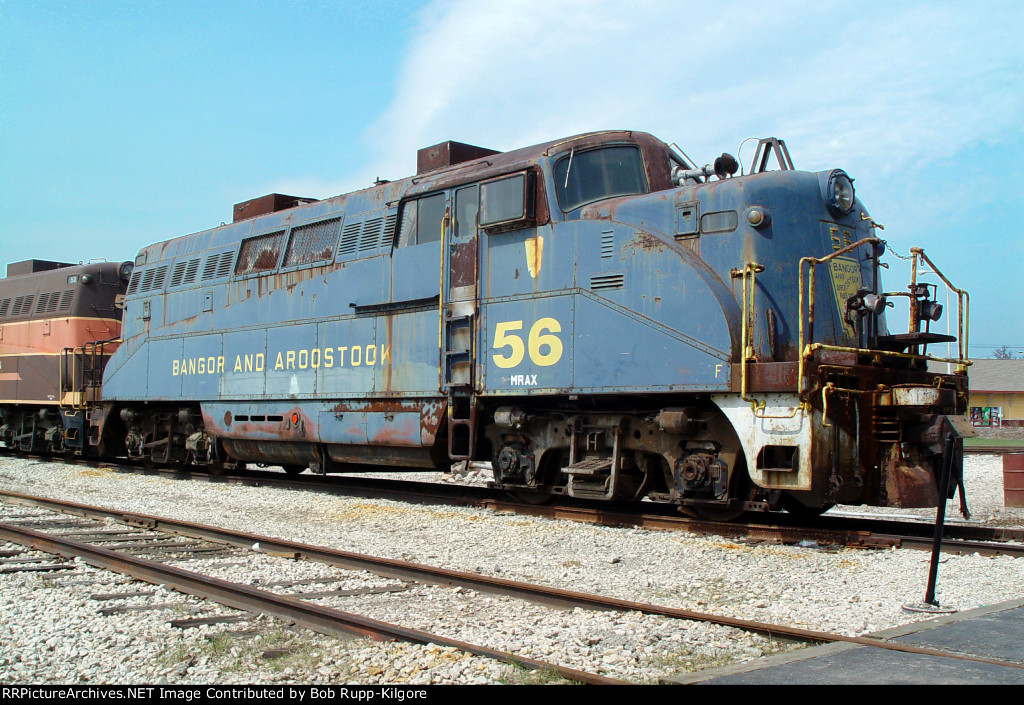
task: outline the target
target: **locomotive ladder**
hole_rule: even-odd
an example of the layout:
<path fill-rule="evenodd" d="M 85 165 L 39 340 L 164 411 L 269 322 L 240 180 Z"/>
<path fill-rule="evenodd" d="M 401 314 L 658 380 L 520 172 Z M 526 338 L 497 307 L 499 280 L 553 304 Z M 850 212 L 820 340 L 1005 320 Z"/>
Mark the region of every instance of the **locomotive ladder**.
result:
<path fill-rule="evenodd" d="M 63 408 L 67 407 L 73 410 L 84 410 L 88 401 L 95 401 L 102 383 L 102 376 L 107 354 L 104 348 L 105 341 L 92 341 L 78 347 L 65 347 L 59 352 L 58 368 L 59 406 Z"/>
<path fill-rule="evenodd" d="M 448 402 L 448 455 L 452 461 L 471 460 L 475 445 L 475 399 L 473 393 L 474 383 L 476 318 L 477 314 L 478 240 L 475 221 L 464 221 L 460 229 L 453 226 L 450 210 L 444 217 L 441 228 L 442 254 L 440 323 L 440 391 L 446 394 Z M 473 188 L 472 197 L 477 197 Z"/>
<path fill-rule="evenodd" d="M 47 440 L 54 448 L 79 449 L 83 447 L 89 403 L 98 400 L 107 353 L 104 346 L 107 340 L 86 342 L 82 346 L 61 348 L 58 358 L 58 405 L 62 419 L 60 426 L 47 430 Z M 59 442 L 56 437 L 51 438 L 50 433 L 61 436 Z"/>
<path fill-rule="evenodd" d="M 448 397 L 448 457 L 453 460 L 470 460 L 475 439 L 474 427 L 475 403 L 472 393 L 473 387 L 473 351 L 475 308 L 475 287 L 460 287 L 450 291 L 451 299 L 445 308 L 443 319 L 444 330 L 442 355 L 443 387 Z M 458 289 L 473 289 L 469 293 Z"/>

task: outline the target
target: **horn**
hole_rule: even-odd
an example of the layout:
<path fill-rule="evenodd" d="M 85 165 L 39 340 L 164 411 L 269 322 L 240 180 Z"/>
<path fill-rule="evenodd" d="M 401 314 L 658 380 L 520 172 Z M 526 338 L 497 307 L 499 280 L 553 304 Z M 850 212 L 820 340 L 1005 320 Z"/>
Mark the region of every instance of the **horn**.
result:
<path fill-rule="evenodd" d="M 715 174 L 719 179 L 723 179 L 733 174 L 738 170 L 739 166 L 738 162 L 735 157 L 724 152 L 720 157 L 715 159 L 714 164 L 714 170 Z"/>

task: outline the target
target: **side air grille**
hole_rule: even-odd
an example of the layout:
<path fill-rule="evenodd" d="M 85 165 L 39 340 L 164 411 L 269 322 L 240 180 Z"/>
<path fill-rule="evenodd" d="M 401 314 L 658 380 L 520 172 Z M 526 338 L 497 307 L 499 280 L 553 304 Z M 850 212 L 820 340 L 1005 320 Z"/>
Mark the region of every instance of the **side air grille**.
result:
<path fill-rule="evenodd" d="M 275 232 L 247 239 L 243 241 L 235 271 L 235 275 L 243 275 L 272 270 L 276 267 L 283 242 L 285 230 Z"/>
<path fill-rule="evenodd" d="M 12 316 L 18 316 L 26 314 L 31 310 L 34 299 L 34 295 L 24 295 L 15 298 L 11 313 Z"/>
<path fill-rule="evenodd" d="M 187 262 L 180 262 L 176 264 L 172 273 L 170 284 L 171 287 L 179 286 L 182 282 Z"/>
<path fill-rule="evenodd" d="M 65 312 L 71 310 L 75 292 L 75 289 L 67 289 L 62 293 L 59 304 L 58 310 L 61 312 Z"/>
<path fill-rule="evenodd" d="M 625 277 L 624 273 L 602 273 L 592 275 L 590 279 L 590 288 L 595 291 L 614 289 L 620 289 L 624 287 L 624 281 Z"/>
<path fill-rule="evenodd" d="M 165 282 L 168 266 L 166 265 L 157 268 L 153 286 L 153 290 L 162 290 Z"/>
<path fill-rule="evenodd" d="M 381 238 L 381 247 L 389 251 L 394 242 L 398 215 L 397 210 L 386 217 L 384 231 Z"/>
<path fill-rule="evenodd" d="M 201 258 L 197 258 L 191 260 L 178 262 L 175 266 L 171 276 L 170 287 L 189 284 L 194 282 L 198 271 Z"/>
<path fill-rule="evenodd" d="M 390 250 L 394 240 L 398 217 L 397 210 L 389 214 L 377 216 L 363 221 L 351 222 L 345 225 L 343 229 L 337 252 L 339 259 L 350 259 L 354 256 L 368 256 L 384 250 Z"/>
<path fill-rule="evenodd" d="M 203 268 L 203 276 L 201 281 L 206 281 L 209 279 L 218 279 L 231 274 L 231 262 L 234 261 L 234 250 L 229 250 L 226 252 L 218 252 L 207 257 L 206 264 Z"/>
<path fill-rule="evenodd" d="M 359 252 L 362 253 L 369 251 L 378 249 L 380 244 L 380 239 L 382 232 L 383 218 L 379 217 L 365 221 L 359 242 Z"/>
<path fill-rule="evenodd" d="M 334 249 L 334 245 L 338 237 L 338 231 L 341 221 L 340 217 L 328 220 L 292 228 L 289 245 L 282 265 L 286 267 L 323 261 L 331 259 Z"/>
<path fill-rule="evenodd" d="M 349 256 L 355 253 L 357 249 L 359 240 L 359 236 L 362 229 L 362 222 L 355 222 L 348 224 L 344 227 L 338 249 L 338 257 Z"/>
<path fill-rule="evenodd" d="M 61 292 L 48 292 L 40 295 L 35 309 L 35 314 L 44 314 L 56 312 L 60 300 Z"/>
<path fill-rule="evenodd" d="M 162 290 L 165 282 L 168 269 L 168 265 L 164 265 L 159 267 L 151 268 L 142 273 L 141 278 L 141 282 L 138 288 L 138 293 L 144 293 L 156 290 Z M 129 293 L 132 293 L 130 285 Z"/>

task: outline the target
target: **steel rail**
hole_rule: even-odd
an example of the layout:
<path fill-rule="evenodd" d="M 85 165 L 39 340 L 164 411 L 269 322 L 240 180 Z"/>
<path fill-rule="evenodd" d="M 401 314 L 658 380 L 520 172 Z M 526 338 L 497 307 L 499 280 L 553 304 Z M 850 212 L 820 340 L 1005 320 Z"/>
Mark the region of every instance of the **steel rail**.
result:
<path fill-rule="evenodd" d="M 645 603 L 544 586 L 343 551 L 159 517 L 121 512 L 74 503 L 0 491 L 0 499 L 40 507 L 113 519 L 133 525 L 173 532 L 251 548 L 257 543 L 262 551 L 299 557 L 340 567 L 371 572 L 382 576 L 441 585 L 458 585 L 483 592 L 507 595 L 537 603 L 572 608 L 630 611 L 727 626 L 776 638 L 822 643 L 843 642 L 923 655 L 941 656 L 1024 669 L 1024 664 L 1019 664 L 900 644 L 869 636 L 856 637 Z"/>
<path fill-rule="evenodd" d="M 169 470 L 157 470 L 102 462 L 102 466 L 125 472 L 167 475 L 189 480 L 243 485 L 280 487 L 430 504 L 451 504 L 514 512 L 523 515 L 613 526 L 631 526 L 654 530 L 683 531 L 795 543 L 807 540 L 859 548 L 905 548 L 913 550 L 930 550 L 932 543 L 920 544 L 911 528 L 901 530 L 899 523 L 932 529 L 931 523 L 827 516 L 817 519 L 826 525 L 808 526 L 788 514 L 764 515 L 764 519 L 772 519 L 781 523 L 735 522 L 716 522 L 662 513 L 642 513 L 617 504 L 601 506 L 585 502 L 577 506 L 553 505 L 531 505 L 494 498 L 493 491 L 471 486 L 451 486 L 411 480 L 384 480 L 351 475 L 323 477 L 308 476 L 307 480 L 283 476 L 279 473 L 248 470 L 242 475 L 210 475 Z M 989 541 L 1005 543 L 1024 542 L 1024 529 L 992 528 L 950 523 L 945 526 L 943 543 L 950 553 L 978 553 L 982 555 L 999 555 L 1024 556 L 1024 546 L 989 546 L 966 542 Z M 853 528 L 840 526 L 841 521 L 856 522 Z M 667 505 L 659 505 L 662 511 L 673 509 Z"/>
<path fill-rule="evenodd" d="M 834 524 L 847 521 L 863 524 L 866 528 L 847 528 L 829 525 L 808 527 L 788 514 L 763 515 L 788 525 L 748 522 L 714 522 L 683 516 L 632 511 L 619 505 L 597 506 L 597 502 L 578 506 L 552 505 L 532 505 L 497 499 L 487 489 L 470 486 L 451 486 L 411 480 L 384 480 L 348 475 L 308 479 L 285 478 L 278 474 L 248 470 L 241 476 L 211 476 L 174 472 L 184 478 L 256 486 L 275 486 L 333 492 L 343 492 L 348 495 L 422 503 L 454 504 L 540 517 L 606 525 L 633 526 L 652 530 L 685 531 L 795 543 L 814 538 L 821 542 L 863 548 L 903 547 L 902 536 L 893 536 L 899 529 L 899 519 L 885 520 L 823 516 L 818 521 Z M 945 525 L 944 541 L 952 552 L 958 541 L 1024 542 L 1024 529 L 969 526 L 950 522 Z M 967 545 L 955 549 L 962 552 L 978 552 L 984 555 L 1024 555 L 1024 549 L 1011 546 L 1005 548 Z M 907 534 L 905 548 L 918 549 L 920 545 Z M 907 526 L 933 528 L 929 522 L 911 522 Z M 128 468 L 133 472 L 167 473 L 150 469 Z M 659 505 L 663 510 L 672 508 L 667 505 Z"/>
<path fill-rule="evenodd" d="M 473 485 L 450 485 L 425 481 L 384 479 L 356 474 L 286 476 L 278 472 L 254 470 L 245 470 L 236 475 L 207 474 L 197 467 L 194 472 L 177 469 L 146 468 L 130 464 L 78 459 L 71 464 L 80 463 L 122 472 L 151 475 L 170 476 L 176 479 L 261 487 L 278 487 L 404 501 L 422 504 L 444 504 L 485 508 L 500 511 L 608 525 L 624 525 L 661 530 L 681 530 L 793 542 L 817 536 L 828 541 L 856 546 L 898 546 L 898 542 L 887 543 L 872 541 L 871 537 L 878 534 L 890 535 L 898 530 L 890 527 L 901 522 L 898 517 L 888 520 L 862 518 L 838 513 L 820 516 L 820 521 L 836 524 L 843 520 L 864 524 L 867 528 L 826 526 L 808 527 L 795 516 L 787 513 L 760 514 L 761 519 L 779 521 L 784 525 L 763 523 L 754 520 L 742 522 L 717 522 L 664 513 L 678 509 L 670 504 L 655 504 L 663 513 L 643 513 L 630 510 L 629 504 L 576 500 L 576 505 L 532 505 L 495 498 L 495 490 Z M 1024 529 L 984 527 L 946 522 L 944 539 L 988 540 L 1000 542 L 1024 542 Z M 909 526 L 926 526 L 931 530 L 930 522 L 904 522 Z M 0 457 L 15 457 L 4 448 L 0 448 Z M 869 527 L 880 523 L 887 525 L 883 530 Z M 54 460 L 45 456 L 23 455 L 44 460 Z M 421 472 L 423 468 L 409 468 Z"/>
<path fill-rule="evenodd" d="M 831 516 L 822 516 L 817 520 L 828 524 L 808 527 L 790 514 L 765 514 L 762 521 L 717 522 L 676 515 L 634 511 L 619 504 L 583 503 L 579 506 L 551 505 L 533 505 L 493 498 L 493 492 L 480 487 L 439 485 L 435 483 L 406 480 L 386 480 L 349 475 L 312 478 L 306 481 L 283 477 L 278 473 L 264 473 L 248 470 L 244 476 L 218 476 L 186 475 L 192 479 L 201 478 L 209 481 L 306 489 L 421 503 L 444 503 L 514 512 L 518 514 L 606 525 L 622 525 L 655 530 L 686 531 L 795 543 L 814 538 L 821 542 L 864 548 L 901 547 L 930 550 L 932 524 L 928 522 L 902 522 L 897 518 L 886 520 Z M 1024 530 L 1002 527 L 997 529 L 947 522 L 944 531 L 944 542 L 952 551 L 979 552 L 985 555 L 1024 555 L 1024 549 L 1012 546 L 1002 547 L 958 544 L 966 541 L 1024 542 Z M 921 547 L 909 532 L 905 545 L 897 534 L 902 523 L 909 527 L 921 527 L 921 536 L 929 536 L 929 544 Z M 854 528 L 834 526 L 844 521 L 854 523 Z M 663 511 L 675 509 L 668 505 L 658 505 Z M 782 523 L 764 523 L 767 519 Z"/>
<path fill-rule="evenodd" d="M 966 454 L 976 454 L 999 455 L 1015 454 L 1024 453 L 1024 446 L 1017 445 L 995 446 L 965 446 L 962 451 Z"/>
<path fill-rule="evenodd" d="M 965 540 L 951 540 L 943 537 L 942 552 L 946 554 L 952 553 L 962 555 L 966 555 L 976 553 L 983 556 L 1008 556 L 1016 558 L 1024 558 L 1024 545 L 995 545 L 985 542 Z M 914 536 L 873 534 L 862 543 L 865 548 L 884 547 L 910 548 L 916 550 L 932 550 L 933 539 Z"/>
<path fill-rule="evenodd" d="M 513 511 L 519 514 L 609 525 L 627 525 L 656 530 L 683 530 L 700 533 L 739 536 L 761 540 L 774 540 L 794 544 L 804 540 L 816 539 L 820 542 L 859 548 L 879 548 L 902 547 L 910 549 L 931 550 L 931 537 L 892 534 L 892 522 L 886 522 L 887 532 L 868 529 L 853 529 L 824 526 L 790 526 L 737 522 L 724 523 L 687 518 L 645 514 L 619 513 L 599 509 L 518 504 L 489 500 L 481 504 L 494 510 Z M 1024 558 L 1024 545 L 1008 544 L 987 544 L 976 538 L 957 538 L 957 535 L 976 537 L 980 529 L 949 524 L 945 528 L 943 550 L 948 553 L 979 553 L 983 555 L 1007 555 Z M 1003 541 L 1023 541 L 1024 534 L 1021 530 L 1001 529 L 987 533 L 1000 536 Z M 919 527 L 930 529 L 934 525 L 922 522 Z"/>
<path fill-rule="evenodd" d="M 177 591 L 209 599 L 226 606 L 251 613 L 267 613 L 319 633 L 337 636 L 355 634 L 378 640 L 395 639 L 413 643 L 446 646 L 525 668 L 556 672 L 568 680 L 591 684 L 610 685 L 627 683 L 620 680 L 515 655 L 507 652 L 377 620 L 185 570 L 83 543 L 0 522 L 0 538 L 38 550 L 70 558 L 79 557 L 95 567 L 121 573 L 153 584 L 164 585 Z"/>

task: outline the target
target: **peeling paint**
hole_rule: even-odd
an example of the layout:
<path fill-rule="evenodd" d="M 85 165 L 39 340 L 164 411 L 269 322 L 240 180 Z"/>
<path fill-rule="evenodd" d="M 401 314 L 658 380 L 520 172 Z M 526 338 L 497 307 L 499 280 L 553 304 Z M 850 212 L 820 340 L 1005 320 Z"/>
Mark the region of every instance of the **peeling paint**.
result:
<path fill-rule="evenodd" d="M 527 266 L 530 274 L 533 279 L 537 278 L 541 269 L 544 240 L 542 236 L 538 235 L 531 239 L 528 239 L 524 242 L 526 255 Z"/>

